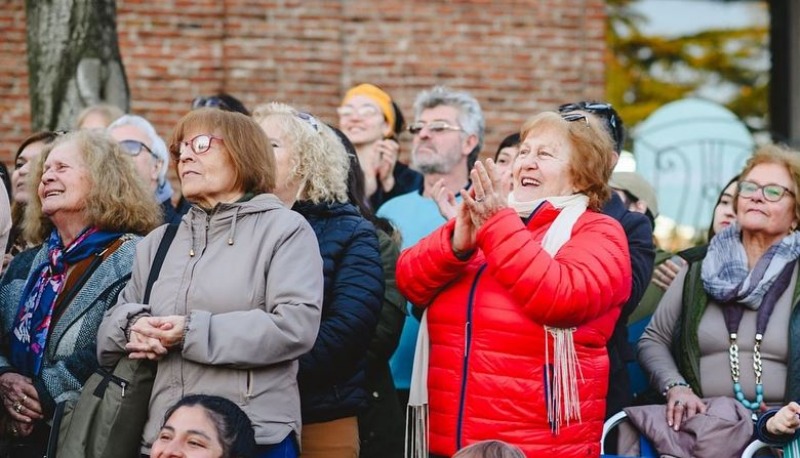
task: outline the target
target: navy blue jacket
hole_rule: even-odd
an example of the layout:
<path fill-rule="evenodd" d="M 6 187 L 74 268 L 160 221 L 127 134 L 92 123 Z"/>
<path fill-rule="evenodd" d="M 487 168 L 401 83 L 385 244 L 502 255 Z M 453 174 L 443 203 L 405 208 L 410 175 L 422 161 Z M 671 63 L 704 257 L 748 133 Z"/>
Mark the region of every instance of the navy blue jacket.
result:
<path fill-rule="evenodd" d="M 384 293 L 384 280 L 378 241 L 374 226 L 360 215 L 352 204 L 298 202 L 292 207 L 309 221 L 317 237 L 323 262 L 324 292 L 320 330 L 312 350 L 300 358 L 298 377 L 301 399 L 303 424 L 318 423 L 357 415 L 367 404 L 366 378 L 365 373 L 367 351 L 378 321 Z"/>
<path fill-rule="evenodd" d="M 654 267 L 655 251 L 653 240 L 653 229 L 649 220 L 644 214 L 629 211 L 616 193 L 612 192 L 611 197 L 602 209 L 603 213 L 617 220 L 621 225 L 627 237 L 632 267 L 633 283 L 630 298 L 624 305 L 612 335 L 607 345 L 610 365 L 609 376 L 609 389 L 607 397 L 607 418 L 632 404 L 632 397 L 626 365 L 627 361 L 634 361 L 636 356 L 628 340 L 627 320 L 630 314 L 639 304 L 651 279 Z"/>

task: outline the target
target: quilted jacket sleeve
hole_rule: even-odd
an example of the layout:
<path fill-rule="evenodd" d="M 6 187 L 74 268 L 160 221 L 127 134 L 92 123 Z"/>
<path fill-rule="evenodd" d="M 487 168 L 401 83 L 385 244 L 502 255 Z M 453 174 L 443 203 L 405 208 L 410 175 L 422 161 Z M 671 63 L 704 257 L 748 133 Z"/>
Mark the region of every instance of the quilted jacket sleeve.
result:
<path fill-rule="evenodd" d="M 487 271 L 513 296 L 515 300 L 533 320 L 548 326 L 565 327 L 581 325 L 600 316 L 613 307 L 621 305 L 631 294 L 631 265 L 626 238 L 619 224 L 611 218 L 591 212 L 584 213 L 575 225 L 570 239 L 558 252 L 555 257 L 549 255 L 512 209 L 506 209 L 493 216 L 478 232 L 477 241 L 479 248 L 486 255 Z"/>
<path fill-rule="evenodd" d="M 332 278 L 327 279 L 322 319 L 318 336 L 311 351 L 301 357 L 298 381 L 305 387 L 321 384 L 327 385 L 351 373 L 355 363 L 363 360 L 377 324 L 384 292 L 383 273 L 375 228 L 367 221 L 359 217 L 360 221 L 346 239 L 321 241 L 321 243 L 344 243 L 343 248 L 332 272 L 326 271 Z M 323 258 L 327 250 L 322 247 Z M 326 264 L 331 259 L 325 259 Z"/>
<path fill-rule="evenodd" d="M 461 261 L 453 255 L 451 239 L 456 219 L 452 219 L 413 246 L 403 251 L 398 260 L 396 273 L 397 283 L 402 294 L 415 306 L 423 308 L 427 306 L 443 287 L 460 276 L 469 261 Z"/>

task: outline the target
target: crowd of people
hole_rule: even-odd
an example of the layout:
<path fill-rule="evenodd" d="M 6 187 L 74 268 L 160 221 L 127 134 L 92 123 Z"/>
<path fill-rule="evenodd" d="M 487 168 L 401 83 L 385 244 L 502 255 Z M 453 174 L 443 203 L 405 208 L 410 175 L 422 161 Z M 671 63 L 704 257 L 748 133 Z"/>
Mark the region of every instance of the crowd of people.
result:
<path fill-rule="evenodd" d="M 800 352 L 792 342 L 800 322 L 797 310 L 800 249 L 800 153 L 775 144 L 761 147 L 720 193 L 706 244 L 675 254 L 657 248 L 652 234 L 659 208 L 654 188 L 635 172 L 613 172 L 626 141 L 623 122 L 611 104 L 593 101 L 566 103 L 512 125 L 493 158 L 480 160 L 486 127 L 480 103 L 469 93 L 438 86 L 418 93 L 409 125 L 395 100 L 380 87 L 365 82 L 344 92 L 335 126 L 283 102 L 263 103 L 251 111 L 229 94 L 195 97 L 166 142 L 147 119 L 109 106 L 92 106 L 80 115 L 72 132 L 34 132 L 18 147 L 6 197 L 0 196 L 0 242 L 5 244 L 0 291 L 0 456 L 44 457 L 60 402 L 76 398 L 90 374 L 126 358 L 155 361 L 157 370 L 138 451 L 143 456 L 276 457 L 599 457 L 604 420 L 624 409 L 632 423 L 610 440 L 617 453 L 634 453 L 641 435 L 670 456 L 736 456 L 756 437 L 778 447 L 800 436 Z M 649 388 L 638 394 L 628 372 L 637 361 L 648 377 Z M 411 134 L 410 164 L 400 163 L 400 134 Z M 639 321 L 647 324 L 640 338 L 627 330 Z M 171 164 L 178 176 L 179 194 L 168 179 Z"/>

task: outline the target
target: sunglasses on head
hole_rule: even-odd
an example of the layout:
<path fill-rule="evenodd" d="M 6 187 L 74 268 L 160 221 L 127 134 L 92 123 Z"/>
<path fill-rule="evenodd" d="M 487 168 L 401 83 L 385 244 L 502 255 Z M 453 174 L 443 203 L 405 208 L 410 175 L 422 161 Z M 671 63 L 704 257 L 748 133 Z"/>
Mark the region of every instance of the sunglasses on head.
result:
<path fill-rule="evenodd" d="M 578 103 L 570 103 L 561 105 L 558 109 L 559 113 L 569 113 L 577 111 L 583 111 L 600 115 L 603 119 L 607 119 L 612 129 L 617 129 L 617 116 L 614 114 L 612 105 L 608 103 L 596 102 L 580 102 Z"/>
<path fill-rule="evenodd" d="M 217 108 L 228 111 L 232 111 L 230 107 L 221 98 L 216 96 L 209 97 L 197 96 L 192 102 L 192 109 L 197 109 L 205 107 L 213 108 Z"/>

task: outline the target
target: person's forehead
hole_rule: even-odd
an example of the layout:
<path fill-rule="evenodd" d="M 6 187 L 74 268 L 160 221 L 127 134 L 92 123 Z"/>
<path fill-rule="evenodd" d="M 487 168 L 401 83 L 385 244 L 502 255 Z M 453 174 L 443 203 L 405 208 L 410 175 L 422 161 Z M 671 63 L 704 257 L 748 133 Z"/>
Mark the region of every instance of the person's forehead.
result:
<path fill-rule="evenodd" d="M 439 106 L 425 109 L 420 113 L 419 119 L 423 121 L 443 120 L 452 122 L 456 122 L 460 111 L 455 107 L 447 105 L 437 105 Z"/>
<path fill-rule="evenodd" d="M 372 98 L 362 95 L 357 95 L 350 98 L 345 105 L 346 106 L 360 107 L 363 106 L 372 106 L 376 108 L 379 108 L 376 102 Z"/>

